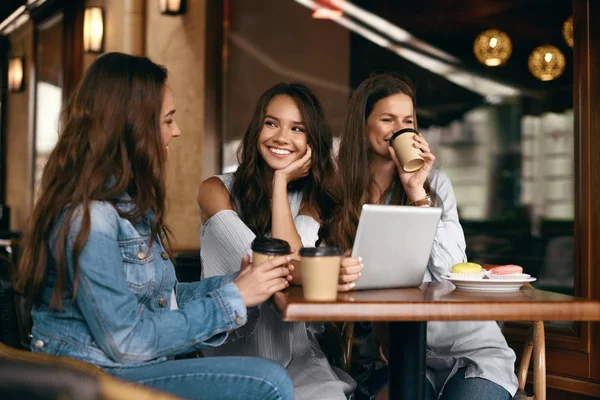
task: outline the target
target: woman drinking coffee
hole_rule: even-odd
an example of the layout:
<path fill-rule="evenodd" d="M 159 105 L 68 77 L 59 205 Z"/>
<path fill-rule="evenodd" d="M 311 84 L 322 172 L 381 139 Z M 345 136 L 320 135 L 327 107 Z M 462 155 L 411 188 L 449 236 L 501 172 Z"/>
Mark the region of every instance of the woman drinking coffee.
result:
<path fill-rule="evenodd" d="M 342 209 L 333 222 L 331 232 L 335 239 L 331 242 L 347 249 L 352 248 L 363 204 L 386 204 L 422 207 L 442 207 L 442 214 L 429 260 L 425 280 L 439 281 L 441 276 L 449 271 L 454 264 L 465 261 L 465 239 L 458 217 L 456 201 L 450 181 L 442 171 L 433 169 L 435 159 L 425 138 L 417 132 L 414 88 L 408 80 L 383 73 L 363 81 L 352 95 L 340 146 L 338 169 L 342 186 Z M 508 346 L 496 322 L 428 322 L 427 327 L 427 400 L 437 399 L 439 395 L 444 400 L 456 399 L 467 400 L 472 399 L 507 400 L 517 391 L 517 381 L 514 371 L 515 354 Z M 387 369 L 385 365 L 386 345 L 388 341 L 386 329 L 378 329 L 374 341 L 370 324 L 362 324 L 363 332 L 361 354 L 367 364 L 367 373 L 361 377 L 360 389 L 368 395 L 382 399 L 387 398 L 387 389 L 381 386 L 387 381 Z M 403 157 L 405 165 L 400 162 L 390 141 L 397 141 L 400 134 L 416 149 L 420 150 L 419 157 Z M 407 168 L 406 160 L 416 160 L 417 164 Z"/>

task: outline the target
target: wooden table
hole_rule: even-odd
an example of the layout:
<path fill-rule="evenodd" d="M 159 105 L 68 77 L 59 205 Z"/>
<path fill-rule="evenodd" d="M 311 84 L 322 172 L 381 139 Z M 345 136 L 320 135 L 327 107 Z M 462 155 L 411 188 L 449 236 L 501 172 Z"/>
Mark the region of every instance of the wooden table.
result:
<path fill-rule="evenodd" d="M 470 292 L 456 289 L 450 282 L 425 283 L 419 288 L 375 290 L 340 293 L 336 302 L 322 303 L 304 301 L 301 288 L 294 287 L 274 295 L 274 301 L 284 321 L 389 321 L 390 340 L 389 357 L 389 399 L 423 399 L 425 381 L 426 321 L 494 320 L 515 321 L 600 321 L 600 300 L 588 300 L 555 293 L 536 290 L 529 286 L 515 292 L 505 293 Z"/>

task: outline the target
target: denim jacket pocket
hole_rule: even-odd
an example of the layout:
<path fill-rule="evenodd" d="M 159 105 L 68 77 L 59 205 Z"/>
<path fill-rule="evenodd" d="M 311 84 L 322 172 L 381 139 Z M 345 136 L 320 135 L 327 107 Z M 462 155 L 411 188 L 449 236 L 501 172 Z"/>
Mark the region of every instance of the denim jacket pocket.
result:
<path fill-rule="evenodd" d="M 118 244 L 120 248 L 127 280 L 127 284 L 130 289 L 134 291 L 143 291 L 152 286 L 155 281 L 155 267 L 153 262 L 154 257 L 149 248 L 149 243 L 142 239 L 124 240 Z"/>
<path fill-rule="evenodd" d="M 66 343 L 64 341 L 48 336 L 39 333 L 33 330 L 31 336 L 30 348 L 32 352 L 43 353 L 55 356 L 63 356 L 63 349 Z"/>

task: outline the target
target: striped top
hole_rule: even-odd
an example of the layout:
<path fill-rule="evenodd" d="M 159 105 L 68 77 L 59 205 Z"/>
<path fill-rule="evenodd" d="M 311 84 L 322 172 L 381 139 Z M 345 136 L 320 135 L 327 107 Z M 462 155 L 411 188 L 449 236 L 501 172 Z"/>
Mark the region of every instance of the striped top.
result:
<path fill-rule="evenodd" d="M 347 394 L 351 394 L 356 384 L 352 378 L 340 370 L 333 370 L 322 351 L 313 333 L 319 324 L 292 323 L 284 322 L 269 301 L 249 311 L 245 332 L 236 336 L 246 336 L 235 341 L 216 348 L 202 350 L 206 356 L 255 356 L 270 359 L 278 362 L 286 368 L 293 382 L 296 400 L 345 400 Z M 239 271 L 241 260 L 244 254 L 251 254 L 251 243 L 256 236 L 233 210 L 222 210 L 214 215 L 203 224 L 201 231 L 201 253 L 203 277 L 223 275 Z M 291 192 L 289 196 L 290 206 L 296 228 L 304 246 L 314 246 L 318 237 L 319 224 L 309 216 L 298 215 L 302 200 L 302 192 Z M 226 174 L 219 177 L 230 192 L 233 185 L 234 174 Z M 236 200 L 236 208 L 240 210 L 241 203 Z"/>

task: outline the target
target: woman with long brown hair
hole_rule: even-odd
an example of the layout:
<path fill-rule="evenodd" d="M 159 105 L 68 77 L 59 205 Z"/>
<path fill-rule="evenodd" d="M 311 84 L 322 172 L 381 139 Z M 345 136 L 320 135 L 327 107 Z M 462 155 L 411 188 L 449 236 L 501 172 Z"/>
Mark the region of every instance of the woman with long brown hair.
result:
<path fill-rule="evenodd" d="M 450 181 L 442 171 L 433 168 L 435 159 L 425 138 L 415 133 L 413 146 L 421 150 L 425 165 L 416 172 L 405 172 L 388 142 L 394 133 L 405 128 L 417 129 L 415 89 L 409 79 L 389 74 L 380 74 L 371 77 L 362 82 L 352 95 L 340 146 L 338 167 L 342 189 L 343 208 L 332 223 L 331 234 L 336 238 L 332 242 L 347 249 L 352 248 L 363 204 L 384 204 L 442 208 L 442 216 L 434 241 L 425 277 L 426 281 L 436 281 L 456 263 L 466 261 L 464 234 L 458 218 L 456 201 Z M 427 326 L 427 399 L 478 399 L 503 400 L 508 399 L 517 391 L 517 382 L 514 370 L 515 354 L 508 346 L 496 322 L 430 322 Z M 386 381 L 385 355 L 388 338 L 385 328 L 373 340 L 370 324 L 362 324 L 363 332 L 361 355 L 366 355 L 367 373 L 363 375 L 360 390 L 373 398 L 379 390 L 377 399 L 388 398 L 386 389 L 379 391 L 382 382 Z"/>
<path fill-rule="evenodd" d="M 165 167 L 170 141 L 181 134 L 174 118 L 175 110 L 173 94 L 168 84 L 166 69 L 145 58 L 111 52 L 100 57 L 90 66 L 64 111 L 59 138 L 44 170 L 40 192 L 23 241 L 23 251 L 19 269 L 20 285 L 26 292 L 32 305 L 31 351 L 76 358 L 93 364 L 118 377 L 161 389 L 191 399 L 293 399 L 292 385 L 284 369 L 271 361 L 248 358 L 200 358 L 172 360 L 172 356 L 222 344 L 229 339 L 229 332 L 247 323 L 247 308 L 253 307 L 288 285 L 290 257 L 280 257 L 256 266 L 248 266 L 248 258 L 242 259 L 242 272 L 193 283 L 177 283 L 168 248 L 169 233 L 165 226 Z"/>
<path fill-rule="evenodd" d="M 332 136 L 326 123 L 322 106 L 314 94 L 305 85 L 280 83 L 267 90 L 259 99 L 238 151 L 239 166 L 235 172 L 211 178 L 202 183 L 198 199 L 204 222 L 201 239 L 201 253 L 204 276 L 213 276 L 228 273 L 235 267 L 235 259 L 251 252 L 251 243 L 256 236 L 269 236 L 287 241 L 295 250 L 331 242 L 331 233 L 327 228 L 333 216 L 340 206 L 332 154 Z M 342 380 L 329 365 L 314 336 L 315 329 L 320 329 L 320 324 L 284 323 L 270 304 L 266 303 L 259 306 L 251 318 L 260 318 L 254 332 L 239 332 L 245 339 L 205 352 L 210 355 L 241 355 L 265 357 L 276 361 L 285 366 L 293 381 L 297 400 L 323 399 L 328 400 L 345 399 L 352 391 L 354 383 L 350 377 L 339 370 Z M 339 290 L 349 290 L 359 275 L 362 268 L 358 259 L 346 257 L 342 262 Z M 302 284 L 300 265 L 295 263 L 292 284 Z M 293 259 L 299 259 L 296 252 Z"/>

